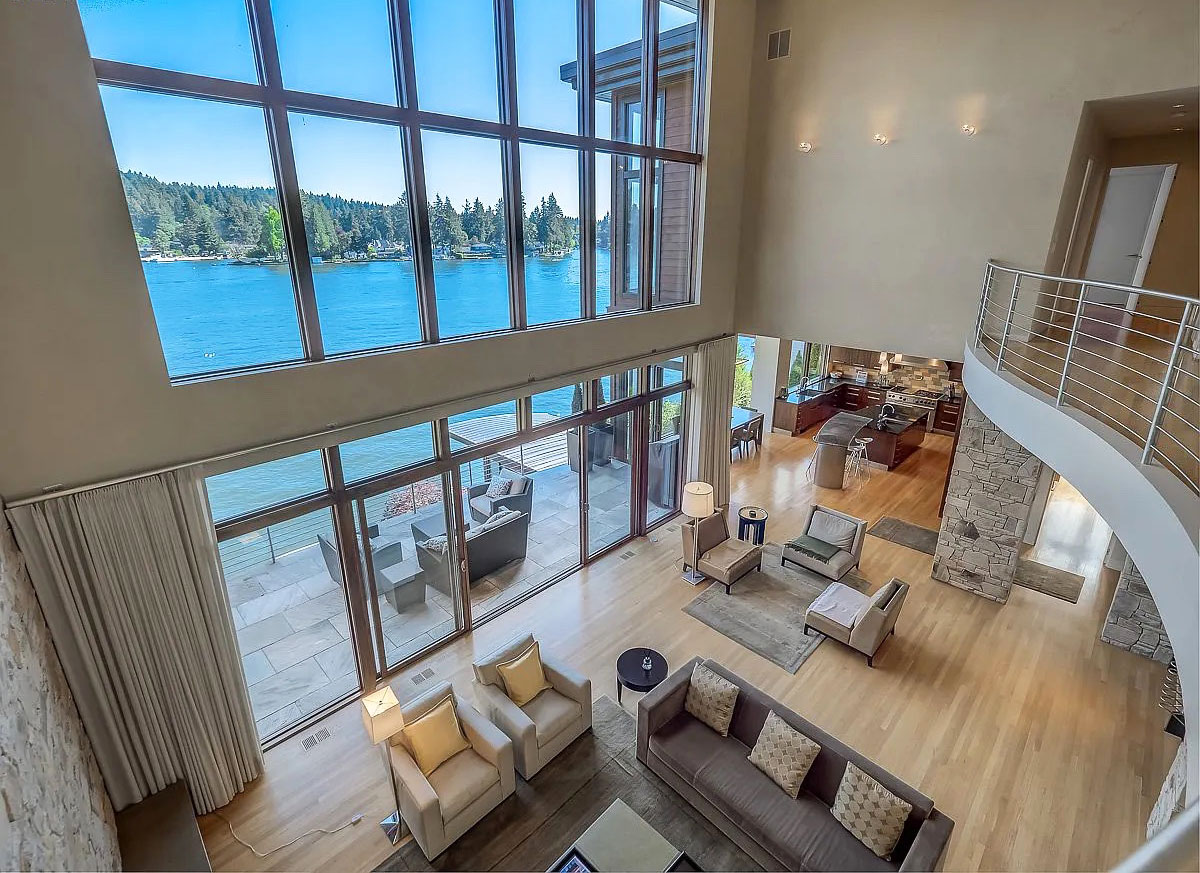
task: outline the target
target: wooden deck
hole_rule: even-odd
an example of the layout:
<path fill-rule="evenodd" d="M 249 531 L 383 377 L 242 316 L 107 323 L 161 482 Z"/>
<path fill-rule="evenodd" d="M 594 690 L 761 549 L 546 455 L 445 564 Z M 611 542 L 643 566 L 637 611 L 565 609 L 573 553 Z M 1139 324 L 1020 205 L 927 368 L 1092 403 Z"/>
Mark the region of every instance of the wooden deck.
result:
<path fill-rule="evenodd" d="M 523 476 L 568 464 L 567 432 L 565 431 L 496 453 L 488 460 Z M 450 427 L 450 434 L 453 439 L 467 446 L 475 446 L 511 435 L 517 431 L 515 415 L 501 414 L 452 423 Z M 532 422 L 535 427 L 554 421 L 557 417 L 547 413 L 533 413 Z"/>

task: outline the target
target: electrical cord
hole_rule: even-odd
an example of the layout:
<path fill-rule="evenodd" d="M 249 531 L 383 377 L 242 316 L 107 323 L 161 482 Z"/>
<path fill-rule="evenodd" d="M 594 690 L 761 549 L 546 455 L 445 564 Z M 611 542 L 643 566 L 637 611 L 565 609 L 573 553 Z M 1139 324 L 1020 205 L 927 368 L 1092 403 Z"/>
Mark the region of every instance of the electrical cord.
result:
<path fill-rule="evenodd" d="M 277 847 L 262 853 L 252 845 L 241 838 L 236 832 L 231 822 L 218 810 L 213 813 L 225 822 L 228 827 L 233 838 L 259 858 L 263 858 L 290 846 L 303 839 L 312 835 L 319 834 L 332 835 L 361 822 L 364 817 L 363 813 L 358 813 L 348 821 L 332 830 L 323 828 L 310 829 L 291 840 Z"/>

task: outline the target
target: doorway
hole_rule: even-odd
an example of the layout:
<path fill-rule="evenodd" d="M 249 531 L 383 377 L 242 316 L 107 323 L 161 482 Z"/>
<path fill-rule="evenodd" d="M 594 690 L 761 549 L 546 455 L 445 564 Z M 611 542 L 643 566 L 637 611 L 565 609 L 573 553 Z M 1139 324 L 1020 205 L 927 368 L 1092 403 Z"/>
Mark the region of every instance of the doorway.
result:
<path fill-rule="evenodd" d="M 1109 172 L 1084 270 L 1084 278 L 1124 285 L 1140 286 L 1144 280 L 1177 167 L 1172 164 L 1112 168 Z M 1085 314 L 1102 334 L 1120 334 L 1128 328 L 1139 295 L 1112 289 L 1091 286 L 1087 291 Z"/>

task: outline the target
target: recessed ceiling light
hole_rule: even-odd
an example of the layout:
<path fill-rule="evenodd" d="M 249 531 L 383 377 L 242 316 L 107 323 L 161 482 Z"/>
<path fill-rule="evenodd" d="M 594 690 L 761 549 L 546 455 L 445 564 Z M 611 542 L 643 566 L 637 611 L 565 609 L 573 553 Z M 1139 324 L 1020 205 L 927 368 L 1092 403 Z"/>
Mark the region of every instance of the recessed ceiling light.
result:
<path fill-rule="evenodd" d="M 887 136 L 882 133 L 877 133 L 872 137 L 875 144 L 882 145 L 886 145 L 889 141 Z"/>
<path fill-rule="evenodd" d="M 976 126 L 969 124 L 963 124 L 960 129 L 963 134 L 967 136 L 973 136 L 976 132 Z"/>
<path fill-rule="evenodd" d="M 802 141 L 797 145 L 798 150 L 803 153 L 807 153 L 811 151 L 813 147 L 811 143 L 806 141 Z"/>

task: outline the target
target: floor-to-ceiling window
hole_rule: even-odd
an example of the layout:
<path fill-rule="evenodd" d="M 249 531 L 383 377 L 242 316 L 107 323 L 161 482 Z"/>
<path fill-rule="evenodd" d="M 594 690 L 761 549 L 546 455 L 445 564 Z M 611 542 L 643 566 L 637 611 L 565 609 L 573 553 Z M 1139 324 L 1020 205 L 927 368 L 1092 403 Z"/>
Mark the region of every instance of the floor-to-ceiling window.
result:
<path fill-rule="evenodd" d="M 423 0 L 353 0 L 329 5 L 301 0 L 78 0 L 170 378 L 183 379 L 409 346 L 693 301 L 702 31 L 698 0 Z"/>
<path fill-rule="evenodd" d="M 322 713 L 408 661 L 560 579 L 581 564 L 672 516 L 677 508 L 683 465 L 682 433 L 689 387 L 686 357 L 675 357 L 508 399 L 496 399 L 437 420 L 405 424 L 325 448 L 208 476 L 207 485 L 228 593 L 259 733 L 268 743 Z"/>

